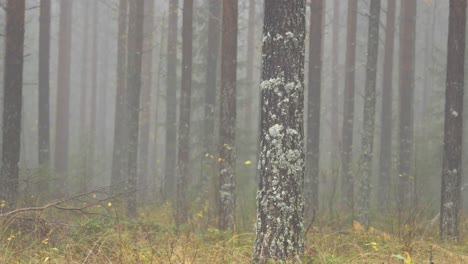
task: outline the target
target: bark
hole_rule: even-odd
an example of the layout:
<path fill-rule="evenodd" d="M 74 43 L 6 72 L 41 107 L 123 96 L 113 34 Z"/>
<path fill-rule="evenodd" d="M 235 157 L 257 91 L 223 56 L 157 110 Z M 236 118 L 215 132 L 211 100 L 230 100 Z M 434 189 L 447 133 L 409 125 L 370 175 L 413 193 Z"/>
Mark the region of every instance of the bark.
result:
<path fill-rule="evenodd" d="M 385 32 L 384 57 L 383 67 L 382 88 L 383 86 L 382 98 L 380 147 L 379 164 L 379 177 L 378 200 L 381 208 L 389 208 L 390 194 L 392 155 L 392 129 L 393 125 L 392 116 L 393 112 L 392 108 L 393 96 L 393 64 L 394 46 L 395 24 L 396 1 L 387 1 L 386 27 Z"/>
<path fill-rule="evenodd" d="M 348 211 L 352 213 L 354 208 L 354 177 L 351 170 L 352 155 L 353 135 L 354 111 L 355 70 L 356 58 L 356 40 L 357 18 L 357 0 L 349 0 L 348 5 L 347 24 L 346 55 L 345 68 L 346 66 L 344 96 L 343 116 L 342 131 L 342 144 L 341 153 L 342 193 L 343 205 Z"/>
<path fill-rule="evenodd" d="M 363 123 L 360 164 L 359 170 L 361 174 L 359 188 L 358 211 L 357 220 L 366 227 L 369 227 L 370 202 L 373 150 L 374 133 L 375 127 L 376 90 L 377 68 L 379 45 L 380 12 L 381 4 L 381 0 L 371 0 L 370 5 L 369 18 L 368 37 L 367 56 L 366 77 L 364 101 L 364 111 L 363 115 L 364 119 Z"/>
<path fill-rule="evenodd" d="M 221 230 L 234 229 L 235 225 L 236 187 L 235 174 L 236 158 L 236 146 L 235 142 L 236 136 L 235 132 L 236 128 L 236 97 L 237 91 L 236 86 L 237 54 L 238 12 L 238 0 L 224 0 L 223 5 L 223 16 L 221 58 L 221 85 L 220 108 L 220 125 L 219 166 L 219 208 L 218 225 Z"/>
<path fill-rule="evenodd" d="M 13 208 L 16 204 L 18 191 L 19 171 L 18 166 L 20 151 L 21 136 L 22 102 L 23 68 L 24 34 L 25 30 L 25 0 L 8 0 L 6 4 L 6 14 L 4 67 L 3 90 L 3 117 L 2 132 L 4 145 L 2 143 L 2 160 L 0 180 L 0 200 L 5 202 L 8 208 Z"/>
<path fill-rule="evenodd" d="M 140 133 L 139 156 L 139 170 L 138 185 L 141 190 L 141 196 L 144 200 L 147 199 L 150 191 L 148 188 L 149 181 L 148 176 L 148 158 L 149 150 L 150 128 L 150 122 L 151 94 L 153 71 L 153 47 L 154 43 L 153 39 L 154 23 L 154 0 L 145 0 L 144 29 L 143 51 L 144 53 L 142 69 L 142 83 L 141 100 Z"/>
<path fill-rule="evenodd" d="M 88 153 L 89 159 L 87 177 L 94 178 L 95 174 L 95 165 L 96 161 L 95 156 L 96 149 L 95 145 L 96 141 L 96 132 L 97 106 L 98 72 L 98 42 L 99 20 L 99 6 L 98 1 L 93 1 L 92 26 L 93 24 L 92 35 L 92 46 L 91 79 L 91 91 L 90 122 L 89 145 Z"/>
<path fill-rule="evenodd" d="M 401 3 L 400 41 L 399 56 L 399 118 L 399 162 L 398 167 L 399 179 L 398 210 L 400 214 L 399 217 L 401 223 L 403 215 L 409 216 L 408 213 L 413 206 L 415 197 L 414 178 L 412 174 L 413 154 L 413 135 L 414 127 L 413 122 L 414 110 L 413 106 L 414 102 L 415 70 L 415 57 L 416 13 L 416 0 L 408 0 Z"/>
<path fill-rule="evenodd" d="M 191 95 L 192 73 L 192 36 L 193 32 L 192 28 L 193 12 L 193 0 L 184 0 L 183 5 L 183 13 L 182 36 L 183 45 L 182 56 L 182 68 L 181 87 L 179 119 L 178 138 L 177 174 L 176 203 L 176 224 L 179 225 L 187 223 L 189 210 L 189 203 L 187 198 L 188 182 L 190 178 L 189 162 L 190 144 L 189 146 L 190 124 L 190 113 L 191 105 L 190 101 Z"/>
<path fill-rule="evenodd" d="M 179 0 L 169 0 L 168 21 L 167 53 L 166 90 L 166 121 L 165 172 L 163 186 L 163 194 L 166 199 L 174 197 L 175 189 L 175 171 L 177 156 L 176 158 L 177 138 L 177 122 L 176 118 L 177 110 L 177 101 L 176 97 L 177 87 L 177 49 L 178 43 L 177 39 L 178 31 L 178 4 Z"/>
<path fill-rule="evenodd" d="M 310 6 L 311 10 L 310 15 L 309 40 L 309 57 L 308 80 L 307 121 L 306 159 L 305 194 L 305 215 L 308 219 L 312 219 L 314 214 L 319 208 L 319 153 L 320 129 L 321 86 L 322 50 L 323 9 L 324 10 L 323 0 L 312 0 Z"/>
<path fill-rule="evenodd" d="M 333 174 L 338 174 L 339 160 L 338 162 L 339 156 L 339 112 L 338 105 L 337 101 L 339 97 L 339 77 L 340 73 L 339 68 L 339 59 L 340 23 L 341 18 L 340 9 L 341 0 L 334 0 L 333 7 L 333 20 L 332 29 L 333 33 L 332 38 L 332 52 L 331 56 L 332 58 L 332 79 L 331 98 L 330 102 L 331 110 L 331 144 L 331 163 L 332 169 L 335 173 Z"/>
<path fill-rule="evenodd" d="M 117 75 L 116 102 L 115 111 L 113 155 L 112 160 L 112 166 L 111 187 L 112 185 L 115 192 L 122 188 L 126 179 L 124 179 L 126 174 L 128 160 L 125 154 L 128 146 L 127 143 L 128 134 L 127 127 L 126 99 L 127 95 L 126 82 L 126 69 L 127 61 L 126 57 L 127 53 L 128 28 L 127 24 L 128 12 L 128 0 L 119 0 L 119 7 L 118 29 L 117 60 Z"/>
<path fill-rule="evenodd" d="M 65 180 L 65 176 L 68 166 L 69 121 L 70 72 L 71 62 L 71 44 L 72 38 L 71 34 L 72 14 L 72 0 L 64 0 L 60 2 L 60 9 L 58 47 L 58 70 L 57 74 L 58 78 L 57 83 L 57 104 L 55 146 L 55 169 L 62 179 Z"/>
<path fill-rule="evenodd" d="M 129 1 L 129 13 L 128 36 L 127 71 L 127 87 L 131 87 L 128 91 L 127 97 L 128 125 L 128 148 L 126 155 L 128 158 L 128 190 L 132 192 L 128 197 L 128 213 L 130 217 L 136 217 L 136 194 L 137 172 L 137 160 L 138 148 L 139 126 L 140 98 L 140 92 L 142 84 L 142 70 L 143 32 L 144 8 L 144 1 Z"/>
<path fill-rule="evenodd" d="M 299 261 L 304 249 L 303 213 L 304 209 L 303 188 L 305 166 L 304 135 L 303 127 L 304 89 L 305 17 L 305 1 L 299 0 L 266 0 L 265 5 L 265 18 L 263 32 L 263 43 L 261 97 L 261 122 L 259 168 L 259 184 L 257 194 L 257 212 L 256 235 L 253 258 L 254 262 L 261 263 L 270 263 L 267 261 Z"/>
<path fill-rule="evenodd" d="M 246 98 L 245 117 L 246 131 L 252 131 L 253 128 L 256 128 L 252 121 L 252 106 L 254 105 L 252 93 L 252 89 L 250 89 L 255 87 L 254 78 L 254 72 L 255 46 L 255 9 L 256 5 L 255 0 L 249 0 L 248 18 L 247 41 L 247 57 L 246 76 L 247 86 L 248 88 L 245 94 Z"/>
<path fill-rule="evenodd" d="M 49 92 L 50 84 L 49 86 L 50 68 L 50 36 L 51 14 L 51 0 L 44 0 L 40 2 L 39 33 L 39 72 L 38 76 L 39 82 L 39 90 L 38 129 L 39 153 L 38 157 L 40 166 L 50 166 L 50 134 L 49 127 L 50 129 L 49 112 Z M 48 191 L 43 189 L 46 185 L 45 185 L 40 189 L 43 193 Z"/>
<path fill-rule="evenodd" d="M 445 113 L 444 142 L 443 164 L 442 179 L 440 217 L 440 232 L 441 238 L 446 240 L 453 239 L 459 240 L 459 225 L 461 205 L 462 152 L 463 132 L 463 119 L 462 115 L 463 111 L 464 79 L 465 47 L 465 37 L 467 0 L 450 0 L 449 28 L 447 52 L 447 69 L 446 90 Z"/>

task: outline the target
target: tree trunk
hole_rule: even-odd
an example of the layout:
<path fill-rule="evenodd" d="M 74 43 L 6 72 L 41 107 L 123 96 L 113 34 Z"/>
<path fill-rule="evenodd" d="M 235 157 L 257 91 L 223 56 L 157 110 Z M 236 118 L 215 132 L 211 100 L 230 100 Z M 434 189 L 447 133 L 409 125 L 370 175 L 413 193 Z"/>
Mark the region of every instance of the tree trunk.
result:
<path fill-rule="evenodd" d="M 359 191 L 358 208 L 358 213 L 357 218 L 360 223 L 366 227 L 369 227 L 370 201 L 373 149 L 374 134 L 375 126 L 376 91 L 377 67 L 379 44 L 380 12 L 381 4 L 381 0 L 371 0 L 370 5 L 368 31 L 367 61 L 366 72 L 366 79 L 364 100 L 363 127 L 362 133 L 361 154 L 359 167 L 360 177 Z"/>
<path fill-rule="evenodd" d="M 261 94 L 261 126 L 260 141 L 259 174 L 260 179 L 257 194 L 257 212 L 256 235 L 253 258 L 254 262 L 261 263 L 267 263 L 271 260 L 288 261 L 300 261 L 304 248 L 303 212 L 304 208 L 303 190 L 304 174 L 305 167 L 304 162 L 305 157 L 303 131 L 304 86 L 305 20 L 305 0 L 266 0 L 265 5 L 265 18 L 263 32 L 263 50 Z"/>
<path fill-rule="evenodd" d="M 187 198 L 188 185 L 188 181 L 190 178 L 189 162 L 190 144 L 189 140 L 190 130 L 190 113 L 191 105 L 190 101 L 191 95 L 192 73 L 192 36 L 193 4 L 193 0 L 184 0 L 183 5 L 183 14 L 182 37 L 183 44 L 181 88 L 178 137 L 177 177 L 177 188 L 176 211 L 176 221 L 177 225 L 183 224 L 187 223 L 188 217 L 189 206 Z"/>
<path fill-rule="evenodd" d="M 220 108 L 220 119 L 219 172 L 219 208 L 218 225 L 221 230 L 234 229 L 235 224 L 236 186 L 235 176 L 236 156 L 235 132 L 236 128 L 236 105 L 237 93 L 236 88 L 237 52 L 238 14 L 238 0 L 224 0 L 223 5 L 222 45 L 221 48 L 221 85 Z"/>
<path fill-rule="evenodd" d="M 57 172 L 63 181 L 61 184 L 65 184 L 65 173 L 67 172 L 68 164 L 69 113 L 70 79 L 71 55 L 71 44 L 72 38 L 71 34 L 72 14 L 72 0 L 64 0 L 60 2 L 59 34 L 58 55 L 57 105 L 56 122 L 55 159 L 55 167 Z M 60 186 L 63 188 L 66 186 Z"/>
<path fill-rule="evenodd" d="M 127 74 L 127 86 L 132 88 L 128 89 L 127 100 L 127 108 L 129 121 L 128 124 L 128 149 L 126 153 L 128 160 L 128 190 L 132 192 L 128 198 L 128 213 L 130 217 L 136 217 L 136 198 L 137 162 L 139 127 L 140 97 L 140 92 L 142 81 L 141 69 L 142 69 L 143 34 L 144 6 L 144 1 L 129 1 L 129 14 L 128 35 Z"/>
<path fill-rule="evenodd" d="M 396 1 L 387 1 L 386 25 L 385 32 L 384 58 L 383 67 L 382 88 L 383 86 L 382 98 L 380 146 L 379 167 L 379 178 L 378 199 L 381 209 L 385 208 L 389 209 L 391 176 L 392 158 L 392 128 L 393 124 L 392 117 L 393 112 L 392 108 L 393 96 L 393 66 L 394 46 L 395 24 Z"/>
<path fill-rule="evenodd" d="M 2 162 L 0 180 L 0 200 L 5 201 L 8 209 L 15 207 L 17 198 L 18 191 L 19 171 L 18 166 L 20 151 L 21 136 L 22 102 L 23 68 L 24 34 L 25 30 L 25 0 L 8 0 L 6 4 L 5 49 L 4 68 L 3 111 L 3 127 Z"/>
<path fill-rule="evenodd" d="M 413 133 L 414 129 L 413 120 L 414 111 L 413 106 L 414 101 L 415 71 L 415 57 L 416 13 L 416 0 L 406 0 L 401 3 L 400 41 L 399 56 L 399 105 L 399 163 L 398 167 L 399 183 L 398 206 L 400 227 L 402 224 L 403 217 L 409 217 L 410 211 L 414 204 L 415 194 L 414 178 L 412 174 L 413 156 Z"/>
<path fill-rule="evenodd" d="M 178 0 L 169 0 L 168 21 L 167 55 L 166 88 L 166 124 L 165 169 L 165 173 L 163 185 L 163 194 L 166 199 L 174 197 L 175 187 L 175 171 L 177 156 L 176 158 L 177 136 L 177 121 L 176 117 L 177 113 L 177 100 L 176 96 L 177 88 L 177 51 L 178 43 L 177 39 L 178 31 Z"/>
<path fill-rule="evenodd" d="M 96 148 L 95 144 L 96 142 L 96 125 L 97 113 L 97 100 L 98 78 L 98 73 L 99 69 L 98 64 L 98 42 L 99 20 L 99 6 L 98 1 L 93 1 L 93 6 L 92 23 L 93 27 L 92 36 L 92 45 L 91 80 L 91 98 L 90 117 L 89 150 L 89 159 L 87 177 L 91 179 L 95 178 L 95 170 L 96 160 L 95 156 Z"/>
<path fill-rule="evenodd" d="M 333 6 L 332 43 L 332 55 L 331 53 L 332 61 L 332 82 L 330 103 L 331 109 L 331 151 L 330 155 L 331 159 L 330 164 L 332 166 L 332 170 L 333 174 L 337 177 L 339 170 L 339 140 L 340 142 L 339 133 L 339 109 L 337 101 L 339 100 L 339 77 L 340 75 L 339 62 L 340 44 L 339 46 L 340 38 L 340 22 L 341 18 L 340 9 L 341 0 L 334 0 Z"/>
<path fill-rule="evenodd" d="M 126 153 L 128 146 L 128 126 L 127 128 L 128 117 L 126 111 L 126 98 L 128 92 L 126 88 L 126 67 L 127 63 L 126 59 L 127 53 L 127 36 L 128 30 L 127 26 L 128 6 L 128 0 L 120 0 L 119 3 L 118 39 L 117 62 L 117 73 L 116 104 L 115 111 L 113 155 L 112 160 L 112 168 L 111 185 L 114 191 L 122 190 L 123 185 L 125 181 L 124 177 L 127 170 L 127 164 L 128 160 L 125 153 Z"/>
<path fill-rule="evenodd" d="M 309 37 L 309 57 L 308 80 L 307 118 L 308 119 L 307 126 L 306 164 L 305 191 L 305 215 L 307 219 L 312 219 L 314 214 L 319 208 L 319 153 L 320 131 L 320 117 L 321 95 L 321 80 L 322 58 L 322 27 L 324 5 L 322 0 L 312 0 L 311 3 Z"/>
<path fill-rule="evenodd" d="M 341 160 L 342 164 L 341 168 L 342 178 L 342 196 L 344 208 L 346 208 L 349 213 L 353 214 L 354 204 L 354 177 L 351 170 L 352 155 L 353 135 L 354 111 L 355 70 L 356 58 L 356 40 L 357 18 L 357 0 L 350 0 L 348 3 L 347 26 L 346 53 L 346 60 L 345 64 L 346 70 L 345 76 L 344 101 L 343 112 L 342 135 Z"/>
<path fill-rule="evenodd" d="M 462 115 L 463 111 L 465 46 L 466 11 L 467 7 L 467 0 L 451 0 L 450 4 L 449 27 L 447 52 L 447 69 L 446 90 L 445 113 L 444 142 L 444 147 L 442 179 L 440 217 L 440 234 L 442 239 L 459 239 L 459 223 L 461 204 L 462 153 L 463 131 L 463 119 Z"/>
<path fill-rule="evenodd" d="M 248 18 L 247 41 L 247 60 L 246 73 L 247 89 L 245 94 L 246 98 L 245 111 L 245 125 L 246 131 L 251 131 L 256 128 L 252 121 L 252 106 L 254 105 L 252 93 L 252 88 L 256 87 L 256 83 L 254 81 L 254 71 L 255 47 L 255 10 L 256 5 L 255 0 L 249 0 Z"/>

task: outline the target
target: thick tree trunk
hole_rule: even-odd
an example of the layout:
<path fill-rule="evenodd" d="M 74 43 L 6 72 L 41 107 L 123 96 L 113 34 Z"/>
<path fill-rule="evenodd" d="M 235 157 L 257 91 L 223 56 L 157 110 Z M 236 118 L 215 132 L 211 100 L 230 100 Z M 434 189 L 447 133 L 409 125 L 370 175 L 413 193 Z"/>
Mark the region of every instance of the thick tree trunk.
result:
<path fill-rule="evenodd" d="M 266 263 L 270 260 L 293 261 L 299 261 L 304 249 L 303 213 L 304 209 L 303 188 L 305 164 L 303 129 L 304 88 L 305 18 L 305 0 L 265 0 L 265 19 L 263 31 L 263 50 L 261 94 L 261 122 L 259 168 L 260 179 L 257 194 L 257 212 L 256 235 L 253 258 L 254 262 Z"/>
<path fill-rule="evenodd" d="M 381 208 L 389 209 L 390 193 L 392 158 L 392 119 L 393 109 L 392 105 L 393 99 L 393 66 L 394 46 L 395 24 L 396 1 L 387 1 L 386 25 L 385 32 L 384 58 L 383 67 L 382 88 L 383 86 L 382 98 L 380 147 L 379 166 L 378 200 Z"/>
<path fill-rule="evenodd" d="M 320 117 L 321 95 L 321 80 L 322 58 L 322 27 L 324 5 L 322 0 L 312 0 L 311 5 L 309 35 L 309 57 L 308 80 L 307 120 L 308 118 L 307 128 L 306 159 L 305 194 L 305 215 L 307 219 L 313 218 L 313 214 L 319 209 L 319 153 L 320 131 Z"/>
<path fill-rule="evenodd" d="M 126 98 L 128 92 L 126 88 L 127 43 L 128 39 L 127 36 L 128 30 L 127 26 L 128 8 L 128 0 L 120 0 L 119 3 L 118 39 L 117 62 L 117 73 L 116 104 L 115 111 L 113 155 L 112 160 L 112 168 L 111 185 L 114 191 L 122 190 L 125 181 L 125 177 L 127 169 L 127 164 L 128 160 L 126 156 L 126 152 L 128 147 L 128 129 L 127 125 L 128 119 L 126 108 Z"/>
<path fill-rule="evenodd" d="M 71 44 L 72 38 L 71 34 L 72 14 L 72 0 L 64 0 L 60 2 L 59 34 L 58 55 L 57 105 L 56 121 L 55 160 L 55 169 L 63 181 L 65 181 L 65 173 L 67 172 L 68 164 L 69 119 L 70 74 L 71 60 Z"/>
<path fill-rule="evenodd" d="M 448 41 L 446 92 L 445 111 L 444 146 L 441 197 L 440 222 L 440 234 L 442 239 L 459 239 L 459 224 L 461 205 L 462 154 L 463 130 L 463 119 L 462 115 L 463 111 L 464 79 L 465 49 L 465 37 L 467 0 L 450 0 L 449 28 Z"/>
<path fill-rule="evenodd" d="M 128 188 L 131 193 L 128 198 L 128 213 L 130 217 L 136 217 L 137 210 L 136 205 L 137 162 L 139 127 L 140 97 L 140 91 L 142 83 L 142 62 L 143 40 L 144 1 L 129 1 L 129 14 L 128 35 L 127 74 L 127 86 L 132 88 L 128 89 L 127 100 L 127 108 L 129 121 L 128 124 L 128 149 L 126 153 L 128 160 Z"/>
<path fill-rule="evenodd" d="M 348 3 L 347 26 L 346 53 L 346 60 L 345 65 L 346 69 L 345 78 L 343 115 L 342 132 L 341 163 L 342 163 L 341 170 L 342 176 L 341 189 L 343 205 L 348 211 L 349 213 L 353 213 L 354 205 L 354 177 L 351 170 L 352 155 L 353 135 L 354 113 L 355 68 L 356 60 L 356 40 L 357 18 L 357 0 L 350 0 Z"/>
<path fill-rule="evenodd" d="M 360 175 L 358 207 L 358 211 L 357 220 L 366 227 L 369 227 L 370 201 L 373 152 L 373 146 L 375 125 L 376 91 L 377 67 L 379 44 L 380 12 L 381 4 L 381 0 L 370 0 L 369 23 L 368 34 L 367 58 L 365 91 L 364 100 L 364 117 L 362 134 L 361 153 L 359 168 Z"/>
<path fill-rule="evenodd" d="M 22 102 L 23 68 L 24 34 L 25 32 L 25 0 L 8 0 L 6 4 L 6 10 L 5 47 L 4 68 L 3 113 L 2 135 L 4 144 L 2 144 L 2 162 L 0 180 L 0 200 L 5 201 L 9 210 L 15 206 L 18 192 L 19 171 L 18 166 L 20 151 L 21 136 Z"/>
<path fill-rule="evenodd" d="M 176 155 L 177 143 L 177 100 L 176 96 L 177 88 L 177 51 L 178 43 L 177 39 L 178 31 L 178 18 L 179 0 L 169 0 L 168 21 L 167 55 L 166 88 L 166 124 L 165 157 L 165 172 L 163 184 L 163 194 L 166 199 L 174 197 L 175 189 L 176 176 L 175 172 L 177 159 Z"/>
<path fill-rule="evenodd" d="M 236 87 L 237 55 L 238 11 L 238 0 L 224 0 L 223 5 L 223 16 L 221 58 L 221 85 L 220 108 L 220 125 L 219 166 L 219 206 L 218 225 L 221 230 L 234 229 L 235 224 L 236 186 L 235 176 L 236 156 L 235 132 L 236 128 L 236 107 L 237 91 Z"/>
<path fill-rule="evenodd" d="M 193 31 L 192 27 L 193 15 L 193 0 L 184 0 L 183 5 L 183 14 L 182 37 L 183 45 L 181 87 L 180 104 L 178 138 L 177 176 L 177 187 L 176 210 L 176 221 L 177 225 L 184 224 L 188 222 L 189 205 L 187 197 L 188 186 L 188 182 L 190 178 L 189 162 L 190 144 L 189 140 L 190 130 L 190 114 L 191 104 L 190 100 L 191 96 L 192 74 L 192 37 Z"/>
<path fill-rule="evenodd" d="M 414 175 L 412 175 L 413 155 L 413 136 L 414 126 L 413 121 L 414 109 L 415 63 L 416 12 L 416 0 L 406 0 L 401 3 L 400 41 L 399 58 L 399 121 L 399 163 L 398 167 L 399 183 L 398 206 L 400 226 L 403 224 L 402 221 L 407 221 L 403 218 L 409 217 L 410 210 L 413 208 L 415 200 L 415 184 Z"/>
<path fill-rule="evenodd" d="M 38 77 L 39 81 L 39 91 L 38 128 L 39 154 L 38 159 L 41 166 L 50 166 L 50 153 L 49 110 L 50 105 L 49 100 L 50 54 L 50 36 L 51 14 L 51 0 L 43 0 L 40 4 L 40 15 L 39 19 L 40 23 L 39 42 L 39 73 Z M 48 191 L 42 188 L 39 190 L 46 192 Z M 46 187 L 45 183 L 42 187 Z"/>

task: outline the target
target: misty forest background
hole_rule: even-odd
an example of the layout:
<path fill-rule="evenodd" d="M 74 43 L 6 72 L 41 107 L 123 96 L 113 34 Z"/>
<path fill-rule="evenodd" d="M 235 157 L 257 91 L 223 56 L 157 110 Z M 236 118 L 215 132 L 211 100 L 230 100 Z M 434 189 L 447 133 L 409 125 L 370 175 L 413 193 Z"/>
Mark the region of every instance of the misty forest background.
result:
<path fill-rule="evenodd" d="M 462 81 L 450 98 L 459 103 L 446 114 L 446 92 L 449 88 L 448 76 L 467 79 L 458 66 L 449 66 L 448 51 L 459 51 L 452 43 L 465 43 L 464 11 L 459 13 L 453 29 L 458 30 L 449 42 L 449 17 L 457 5 L 467 7 L 464 0 L 313 0 L 309 1 L 237 0 L 1 0 L 0 5 L 0 77 L 3 115 L 2 166 L 0 181 L 0 261 L 6 263 L 29 259 L 61 263 L 78 261 L 96 263 L 245 263 L 251 260 L 253 240 L 255 261 L 290 259 L 297 254 L 314 263 L 412 263 L 410 259 L 440 263 L 463 263 L 466 259 L 468 192 L 468 154 L 468 129 L 460 130 L 467 110 Z M 294 226 L 299 224 L 306 243 L 298 236 L 297 249 L 261 249 L 260 225 L 282 215 L 263 216 L 261 197 L 269 190 L 257 189 L 260 181 L 275 188 L 274 178 L 269 178 L 265 163 L 276 144 L 268 145 L 268 136 L 282 138 L 282 125 L 296 122 L 299 128 L 304 127 L 302 156 L 289 165 L 298 167 L 304 182 L 279 187 L 305 204 L 304 218 L 300 203 L 291 215 L 300 214 L 298 222 L 281 219 Z M 284 38 L 294 39 L 298 49 L 305 48 L 302 87 L 303 114 L 271 126 L 268 120 L 276 107 L 262 108 L 263 103 L 277 95 L 267 94 L 274 79 L 266 78 L 277 65 L 267 59 L 270 54 L 285 54 L 267 44 Z M 305 8 L 305 25 L 272 37 L 267 30 L 284 10 L 300 10 L 302 4 Z M 444 125 L 448 118 L 457 118 L 450 146 L 445 152 L 451 163 L 463 152 L 459 170 L 444 171 Z M 460 192 L 450 193 L 441 202 L 442 173 Z M 24 47 L 21 36 L 22 14 L 24 18 Z M 288 160 L 291 152 L 277 152 Z M 304 197 L 296 193 L 294 188 L 304 189 Z M 465 58 L 462 53 L 452 53 L 453 58 Z M 15 55 L 23 54 L 21 64 Z"/>

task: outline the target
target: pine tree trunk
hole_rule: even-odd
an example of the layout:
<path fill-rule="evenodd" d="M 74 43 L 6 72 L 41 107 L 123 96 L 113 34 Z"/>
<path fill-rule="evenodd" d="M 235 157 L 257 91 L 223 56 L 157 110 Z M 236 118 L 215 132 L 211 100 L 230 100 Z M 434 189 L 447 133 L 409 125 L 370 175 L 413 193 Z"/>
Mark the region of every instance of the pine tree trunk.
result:
<path fill-rule="evenodd" d="M 224 0 L 223 5 L 222 45 L 221 50 L 221 85 L 220 108 L 220 125 L 219 166 L 219 208 L 218 225 L 221 230 L 234 229 L 235 225 L 235 213 L 236 197 L 235 193 L 236 187 L 235 174 L 236 158 L 236 146 L 235 142 L 236 136 L 235 132 L 236 128 L 236 107 L 237 91 L 236 87 L 237 55 L 238 11 L 238 0 Z"/>
<path fill-rule="evenodd" d="M 252 121 L 252 107 L 254 104 L 253 99 L 252 92 L 257 90 L 251 90 L 255 88 L 257 83 L 254 82 L 254 72 L 255 46 L 255 19 L 256 5 L 255 0 L 249 0 L 248 18 L 247 41 L 247 60 L 246 73 L 247 89 L 245 93 L 246 98 L 245 111 L 245 125 L 246 131 L 252 131 L 252 129 L 256 129 Z"/>
<path fill-rule="evenodd" d="M 99 20 L 99 1 L 93 1 L 92 14 L 92 23 L 93 27 L 92 32 L 92 52 L 91 59 L 92 57 L 91 68 L 91 89 L 90 116 L 90 127 L 88 153 L 88 168 L 87 176 L 91 179 L 95 179 L 96 151 L 96 131 L 97 123 L 96 125 L 97 113 L 97 101 L 98 79 L 99 68 L 98 65 L 98 42 Z"/>
<path fill-rule="evenodd" d="M 332 43 L 332 52 L 331 56 L 332 66 L 332 82 L 330 103 L 331 109 L 331 147 L 330 164 L 332 167 L 332 171 L 334 175 L 338 175 L 339 171 L 339 140 L 340 142 L 339 133 L 339 108 L 338 104 L 339 96 L 339 78 L 340 74 L 339 63 L 339 55 L 340 51 L 339 47 L 340 37 L 340 20 L 341 22 L 340 6 L 341 0 L 334 0 L 333 6 Z"/>
<path fill-rule="evenodd" d="M 459 228 L 461 204 L 462 153 L 463 131 L 463 115 L 464 75 L 465 53 L 465 37 L 467 0 L 450 0 L 449 31 L 448 35 L 447 58 L 447 69 L 446 90 L 445 113 L 444 146 L 440 216 L 440 232 L 441 238 L 446 240 L 453 239 L 459 239 Z"/>
<path fill-rule="evenodd" d="M 259 171 L 259 184 L 257 194 L 257 212 L 256 235 L 253 258 L 254 262 L 267 264 L 269 260 L 294 261 L 299 261 L 304 249 L 303 213 L 304 209 L 303 189 L 305 162 L 303 128 L 304 88 L 305 18 L 305 0 L 266 0 L 265 5 L 265 16 L 263 32 L 263 50 L 261 94 L 261 121 Z"/>
<path fill-rule="evenodd" d="M 320 117 L 321 95 L 321 81 L 322 59 L 322 27 L 324 5 L 322 0 L 312 0 L 311 5 L 309 35 L 309 51 L 308 86 L 307 115 L 308 122 L 307 125 L 306 166 L 305 187 L 305 215 L 307 219 L 313 218 L 313 214 L 319 209 L 319 153 L 320 131 Z"/>
<path fill-rule="evenodd" d="M 7 210 L 13 208 L 16 204 L 19 178 L 18 171 L 18 166 L 20 151 L 21 136 L 22 103 L 23 69 L 24 36 L 25 30 L 25 0 L 8 0 L 6 4 L 5 50 L 4 64 L 3 113 L 2 135 L 4 144 L 2 144 L 2 160 L 0 180 L 0 200 L 5 201 L 7 206 Z"/>

